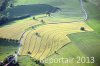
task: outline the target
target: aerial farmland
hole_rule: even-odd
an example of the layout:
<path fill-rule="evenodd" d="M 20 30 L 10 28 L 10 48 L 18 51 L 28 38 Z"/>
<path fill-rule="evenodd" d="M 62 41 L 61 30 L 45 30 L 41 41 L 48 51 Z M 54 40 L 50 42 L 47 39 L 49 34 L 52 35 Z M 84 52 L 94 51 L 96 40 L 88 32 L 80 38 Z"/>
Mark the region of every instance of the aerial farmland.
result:
<path fill-rule="evenodd" d="M 4 0 L 0 0 L 0 66 L 100 66 L 100 1 L 98 0 L 93 1 L 91 0 Z"/>

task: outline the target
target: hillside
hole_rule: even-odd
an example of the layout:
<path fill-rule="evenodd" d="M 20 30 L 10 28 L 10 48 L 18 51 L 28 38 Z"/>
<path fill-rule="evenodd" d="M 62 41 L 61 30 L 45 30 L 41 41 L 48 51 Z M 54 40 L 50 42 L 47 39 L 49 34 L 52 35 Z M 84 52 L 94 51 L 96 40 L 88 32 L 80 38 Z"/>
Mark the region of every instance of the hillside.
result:
<path fill-rule="evenodd" d="M 7 14 L 7 12 L 9 12 L 9 16 L 8 14 L 9 19 L 8 23 L 3 25 L 4 26 L 0 26 L 0 61 L 4 59 L 7 56 L 14 53 L 14 51 L 18 51 L 19 56 L 18 57 L 18 61 L 21 66 L 98 66 L 100 65 L 99 61 L 100 61 L 99 55 L 100 57 L 100 50 L 99 52 L 100 46 L 100 40 L 99 42 L 100 36 L 99 37 L 100 31 L 100 21 L 99 19 L 100 15 L 99 0 L 93 0 L 95 1 L 89 0 L 86 1 L 88 2 L 83 2 L 84 6 L 88 16 L 88 20 L 86 22 L 84 19 L 86 15 L 85 15 L 84 11 L 83 11 L 79 0 L 18 0 L 14 3 L 14 7 L 10 8 L 9 8 L 2 13 Z M 54 59 L 60 59 L 62 58 L 74 58 L 74 59 L 71 63 L 66 60 L 66 63 L 59 63 L 54 62 L 53 64 L 50 60 L 48 63 L 42 63 L 39 61 L 44 61 Z M 81 57 L 81 59 L 80 63 L 76 62 L 78 61 L 77 57 Z M 47 13 L 49 12 L 50 14 L 48 15 Z M 81 28 L 83 27 L 84 29 Z M 19 48 L 18 46 L 19 44 Z M 85 61 L 84 59 L 85 57 Z"/>

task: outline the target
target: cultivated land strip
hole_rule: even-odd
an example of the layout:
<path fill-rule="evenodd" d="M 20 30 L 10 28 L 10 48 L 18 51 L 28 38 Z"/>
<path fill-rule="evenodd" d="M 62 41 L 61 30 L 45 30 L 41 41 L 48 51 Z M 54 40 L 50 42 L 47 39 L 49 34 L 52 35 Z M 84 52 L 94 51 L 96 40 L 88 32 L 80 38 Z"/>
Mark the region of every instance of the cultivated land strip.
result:
<path fill-rule="evenodd" d="M 46 57 L 50 56 L 52 54 L 67 43 L 71 42 L 70 41 L 71 40 L 67 39 L 67 33 L 68 34 L 80 32 L 84 32 L 85 31 L 81 31 L 80 28 L 82 26 L 84 26 L 85 27 L 87 31 L 93 31 L 92 29 L 82 22 L 77 23 L 79 22 L 76 22 L 72 23 L 65 23 L 53 24 L 49 24 L 42 26 L 39 28 L 31 31 L 30 33 L 31 33 L 29 36 L 29 33 L 23 41 L 24 43 L 22 47 L 22 48 L 26 48 L 20 51 L 22 51 L 21 54 L 22 55 L 28 55 L 27 52 L 27 51 L 31 50 L 29 51 L 33 54 L 30 55 L 34 58 L 38 59 L 42 58 L 44 59 Z M 35 33 L 36 33 L 36 32 L 40 34 L 40 37 L 36 36 L 36 34 L 32 34 L 31 32 Z M 81 26 L 77 26 L 78 24 Z M 35 35 L 34 36 L 34 37 L 31 36 Z M 34 41 L 32 41 L 33 38 Z M 73 27 L 68 27 L 71 26 Z M 28 35 L 28 39 L 27 37 Z M 69 40 L 67 41 L 65 40 Z M 75 25 L 76 24 L 76 27 Z M 51 36 L 53 37 L 50 37 Z M 28 40 L 25 40 L 26 39 Z M 31 40 L 31 43 L 30 41 Z"/>

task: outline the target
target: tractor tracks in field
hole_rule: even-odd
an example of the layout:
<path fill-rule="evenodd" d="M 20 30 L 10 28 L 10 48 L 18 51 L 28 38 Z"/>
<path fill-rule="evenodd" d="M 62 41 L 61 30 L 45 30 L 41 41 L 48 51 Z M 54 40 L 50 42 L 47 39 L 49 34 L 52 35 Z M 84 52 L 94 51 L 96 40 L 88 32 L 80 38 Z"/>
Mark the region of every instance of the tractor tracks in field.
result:
<path fill-rule="evenodd" d="M 54 34 L 55 32 L 57 30 L 53 30 L 53 32 L 49 34 L 48 35 L 47 39 L 45 40 L 49 40 L 51 34 L 52 35 L 53 34 L 55 35 L 53 35 L 51 39 L 53 39 L 51 41 L 51 45 L 49 45 L 50 47 L 50 49 L 46 56 L 49 54 L 50 54 L 50 52 L 52 48 L 53 43 L 52 43 L 54 38 L 57 34 Z M 45 52 L 47 48 L 49 43 L 46 43 L 45 49 L 44 50 L 38 59 L 40 59 L 43 55 Z M 48 32 L 47 31 L 47 33 L 48 33 Z"/>
<path fill-rule="evenodd" d="M 25 43 L 29 34 L 31 33 L 31 31 L 29 32 L 28 33 L 25 37 L 25 39 L 23 45 L 24 46 L 27 44 Z M 25 47 L 23 47 L 22 50 L 21 55 L 23 52 Z"/>
<path fill-rule="evenodd" d="M 43 38 L 40 42 L 40 45 L 38 50 L 34 57 L 36 57 L 36 56 L 39 52 L 41 48 L 42 43 L 41 43 L 43 40 Z M 47 47 L 47 44 L 49 43 L 46 43 L 45 47 L 41 55 L 39 56 L 43 55 Z M 48 39 L 50 35 L 48 33 L 46 41 L 48 41 Z M 44 37 L 45 36 L 47 32 L 44 32 L 46 33 L 42 36 Z M 51 32 L 50 30 L 49 32 Z"/>
<path fill-rule="evenodd" d="M 31 37 L 29 38 L 30 39 L 29 42 L 26 42 L 28 36 L 33 31 L 30 31 L 25 35 L 25 39 L 24 40 L 23 46 L 25 46 L 28 43 L 29 45 L 28 45 L 28 50 L 27 51 L 29 51 L 29 48 L 30 48 L 30 44 L 32 40 L 32 36 L 33 36 L 34 32 L 32 33 Z M 56 29 L 55 30 L 51 30 L 44 33 L 43 33 L 43 37 L 45 36 L 46 33 L 48 33 L 48 32 L 52 32 L 52 33 L 48 34 L 46 41 L 48 41 L 50 36 L 51 35 L 55 33 L 55 31 L 59 31 Z M 39 55 L 39 58 L 41 58 L 45 52 L 47 48 L 48 45 L 48 43 L 46 43 L 44 50 L 42 51 L 42 53 Z M 46 55 L 46 57 L 49 56 L 49 54 L 51 53 L 52 50 L 54 48 L 52 46 L 53 46 L 53 40 L 52 40 L 52 44 L 49 46 L 51 47 L 47 55 Z M 43 38 L 41 38 L 40 45 L 38 51 L 35 54 L 34 57 L 36 57 L 40 50 L 42 45 L 43 45 L 41 44 L 43 40 Z M 33 46 L 32 53 L 33 53 L 36 47 L 35 46 L 37 41 L 37 37 L 36 36 L 35 43 L 34 43 L 34 46 Z M 25 47 L 22 47 L 21 54 L 23 54 L 23 52 Z M 21 40 L 23 37 L 20 38 L 20 44 L 22 43 L 22 40 Z M 51 38 L 54 39 L 57 34 L 56 34 Z M 22 34 L 24 36 L 25 32 Z M 26 31 L 27 32 L 27 31 Z M 53 32 L 52 31 L 53 31 Z M 58 34 L 59 35 L 59 34 Z M 21 47 L 21 46 L 20 46 Z"/>
<path fill-rule="evenodd" d="M 73 42 L 68 42 L 70 43 L 65 44 L 60 48 L 56 51 L 58 51 L 65 47 L 66 46 L 72 43 Z M 52 53 L 52 54 L 46 57 L 47 58 L 48 58 L 56 53 Z"/>
<path fill-rule="evenodd" d="M 28 43 L 26 42 L 28 35 L 33 31 L 29 31 L 31 29 L 31 30 L 35 30 L 37 27 L 39 27 L 39 26 L 48 25 L 48 24 L 54 24 L 54 23 L 47 23 L 47 24 L 39 24 L 34 26 L 32 26 L 28 28 L 23 33 L 20 39 L 20 45 L 19 46 L 18 54 L 20 52 L 20 54 L 23 54 L 23 52 L 25 47 L 22 47 L 22 49 L 20 50 L 21 46 L 25 46 Z M 40 48 L 41 48 L 41 42 L 43 41 L 43 39 L 41 39 L 40 44 L 38 51 L 36 52 L 36 54 L 34 55 L 34 57 L 37 56 L 38 53 L 40 51 Z M 29 48 L 30 48 L 30 44 L 32 40 L 32 36 L 33 36 L 34 32 L 32 34 L 29 42 L 28 49 L 27 51 L 29 51 Z M 37 37 L 35 38 L 36 41 L 35 41 L 33 49 L 32 50 L 33 53 L 35 49 L 35 46 L 37 41 Z M 24 36 L 27 31 L 28 33 L 26 34 L 23 45 L 22 45 L 22 40 Z M 55 24 L 61 24 L 61 23 L 70 23 L 70 22 L 61 22 L 61 23 L 55 23 Z M 45 49 L 43 51 L 39 58 L 44 54 L 45 51 Z M 50 54 L 50 52 L 52 51 L 52 46 L 48 54 Z M 48 35 L 46 40 L 48 40 L 49 37 L 49 35 Z M 45 45 L 45 48 L 46 48 L 48 43 Z M 54 32 L 52 34 L 55 33 L 56 30 L 54 30 Z M 43 36 L 46 35 L 45 34 Z M 53 38 L 54 39 L 54 37 Z M 74 22 L 74 21 L 73 21 Z M 71 23 L 72 23 L 72 22 Z M 28 31 L 29 31 L 29 32 Z M 46 32 L 47 33 L 47 32 Z M 51 35 L 51 34 L 50 34 Z M 20 51 L 21 51 L 21 52 Z"/>

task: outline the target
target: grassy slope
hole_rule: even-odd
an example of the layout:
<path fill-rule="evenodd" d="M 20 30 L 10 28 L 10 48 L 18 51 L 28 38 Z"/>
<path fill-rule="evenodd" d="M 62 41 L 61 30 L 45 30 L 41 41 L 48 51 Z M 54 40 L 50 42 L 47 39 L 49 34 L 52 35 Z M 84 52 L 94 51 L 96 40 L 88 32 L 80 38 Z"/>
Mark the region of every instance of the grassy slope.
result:
<path fill-rule="evenodd" d="M 75 18 L 78 17 L 78 19 L 81 18 L 79 19 L 83 18 L 82 15 L 83 14 L 81 10 L 80 4 L 78 0 L 74 1 L 76 0 L 62 0 L 64 1 L 60 0 L 43 0 L 45 1 L 39 0 L 21 0 L 23 1 L 18 0 L 16 4 L 17 5 L 23 5 L 36 4 L 45 4 L 52 5 L 52 6 L 61 8 L 61 11 L 53 14 L 53 16 L 59 18 L 57 17 L 61 17 L 66 18 L 64 17 L 70 18 L 74 17 Z M 75 20 L 76 19 L 74 19 L 74 20 Z"/>
<path fill-rule="evenodd" d="M 84 3 L 84 6 L 88 14 L 88 17 L 89 18 L 88 21 L 86 22 L 90 27 L 93 28 L 96 32 L 100 33 L 100 7 L 99 7 L 100 5 L 96 5 L 96 4 L 100 4 L 99 0 L 95 0 L 96 2 L 93 2 L 92 0 L 90 1 L 90 0 L 87 3 Z M 97 3 L 96 3 L 97 2 Z"/>
<path fill-rule="evenodd" d="M 100 20 L 98 19 L 91 19 L 86 22 L 86 23 L 97 32 L 100 34 Z"/>
<path fill-rule="evenodd" d="M 84 6 L 88 14 L 88 18 L 91 19 L 100 19 L 100 6 L 98 4 L 98 7 L 95 3 L 94 5 L 95 1 L 93 4 L 93 1 L 91 1 L 93 0 L 89 1 L 86 3 L 84 3 Z M 98 1 L 99 1 L 99 0 L 98 0 Z M 99 2 L 99 3 L 100 3 L 100 2 Z"/>
<path fill-rule="evenodd" d="M 2 40 L 0 38 L 0 61 L 3 60 L 5 60 L 3 59 L 9 55 L 13 54 L 17 49 L 18 45 L 19 44 L 14 41 L 12 41 Z"/>
<path fill-rule="evenodd" d="M 0 61 L 2 61 L 8 56 L 14 54 L 15 50 L 16 52 L 18 48 L 18 43 L 14 42 L 16 41 L 12 41 L 4 40 L 0 39 Z M 21 66 L 35 66 L 33 65 L 38 66 L 40 65 L 37 64 L 33 61 L 31 60 L 33 59 L 28 56 L 19 56 L 18 61 Z M 26 64 L 26 62 L 27 62 L 27 63 Z"/>
<path fill-rule="evenodd" d="M 100 57 L 100 50 L 99 52 L 100 44 L 100 40 L 99 42 L 100 37 L 99 34 L 98 34 L 94 32 L 86 32 L 84 33 L 78 33 L 69 35 L 70 40 L 71 38 L 72 43 L 68 45 L 67 45 L 60 50 L 59 49 L 58 54 L 61 54 L 59 55 L 55 54 L 48 58 L 48 59 L 51 58 L 59 58 L 66 57 L 64 58 L 73 57 L 75 58 L 79 56 L 82 57 L 95 57 L 95 64 L 90 64 L 86 63 L 80 64 L 76 63 L 75 64 L 76 60 L 71 64 L 72 63 L 68 64 L 70 63 L 66 64 L 57 63 L 49 64 L 49 63 L 45 65 L 50 66 L 66 66 L 64 65 L 69 66 L 77 66 L 75 65 L 80 66 L 99 66 L 100 62 L 99 64 L 100 59 L 99 55 Z"/>
<path fill-rule="evenodd" d="M 100 38 L 99 34 L 98 34 L 95 32 L 87 32 L 85 33 L 81 33 L 73 34 L 69 35 L 70 39 L 74 42 L 77 47 L 88 56 L 91 57 L 93 56 L 95 59 L 95 64 L 97 64 L 97 66 L 100 64 L 99 62 L 100 60 L 100 56 L 99 58 L 100 54 L 100 50 L 99 52 L 100 46 Z"/>
<path fill-rule="evenodd" d="M 54 59 L 55 58 L 59 58 L 57 59 L 62 58 L 74 58 L 74 62 L 73 60 L 70 64 L 70 62 L 66 63 L 46 63 L 46 66 L 96 66 L 94 64 L 88 63 L 77 63 L 77 57 L 87 57 L 87 55 L 78 48 L 74 43 L 70 43 L 70 44 L 65 46 L 57 52 L 59 55 L 55 54 L 49 57 L 48 59 L 53 58 Z"/>
<path fill-rule="evenodd" d="M 18 61 L 20 65 L 21 66 L 41 66 L 37 64 L 36 64 L 31 57 L 27 56 L 19 56 Z M 24 59 L 24 60 L 23 61 L 23 59 Z"/>

